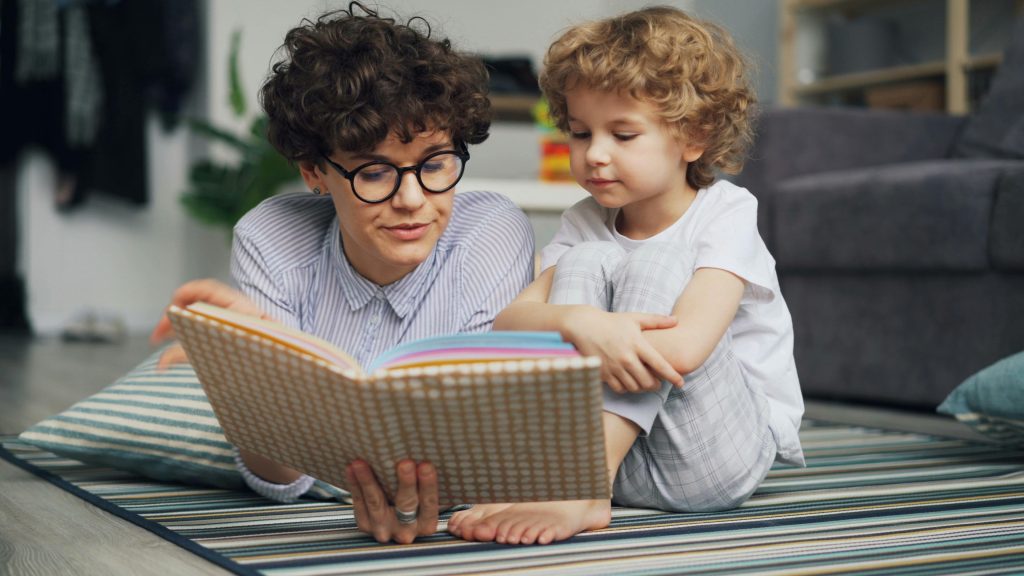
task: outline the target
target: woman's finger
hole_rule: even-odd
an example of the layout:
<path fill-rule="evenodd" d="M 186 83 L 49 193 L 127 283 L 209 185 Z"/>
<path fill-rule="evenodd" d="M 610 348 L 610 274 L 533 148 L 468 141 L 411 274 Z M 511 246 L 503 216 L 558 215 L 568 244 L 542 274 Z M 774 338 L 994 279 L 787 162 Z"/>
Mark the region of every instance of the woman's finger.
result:
<path fill-rule="evenodd" d="M 394 502 L 394 509 L 396 517 L 394 536 L 396 542 L 404 544 L 413 542 L 418 532 L 419 518 L 421 507 L 418 495 L 416 464 L 410 460 L 403 460 L 396 464 L 396 471 L 398 479 L 398 487 Z M 404 524 L 399 516 L 400 513 L 404 515 L 410 513 L 416 515 L 414 520 Z"/>
<path fill-rule="evenodd" d="M 353 508 L 358 529 L 362 532 L 367 533 L 371 533 L 368 517 L 368 512 L 366 508 L 361 489 L 352 464 L 350 464 L 345 471 L 347 483 L 352 497 Z"/>
<path fill-rule="evenodd" d="M 439 501 L 437 476 L 435 468 L 429 463 L 421 463 L 416 469 L 418 488 L 419 512 L 418 535 L 425 536 L 433 534 L 437 531 Z"/>
<path fill-rule="evenodd" d="M 161 371 L 165 370 L 173 364 L 188 363 L 188 358 L 183 348 L 180 344 L 175 344 L 164 351 L 161 355 L 158 361 L 157 370 Z"/>
<path fill-rule="evenodd" d="M 149 338 L 151 345 L 156 345 L 173 336 L 173 327 L 170 322 L 168 317 L 165 312 L 161 317 L 156 326 L 150 334 Z"/>
<path fill-rule="evenodd" d="M 396 520 L 393 516 L 393 511 L 386 498 L 373 472 L 365 462 L 355 461 L 352 465 L 367 513 L 370 532 L 378 542 L 384 543 L 390 541 L 392 533 L 392 527 Z"/>

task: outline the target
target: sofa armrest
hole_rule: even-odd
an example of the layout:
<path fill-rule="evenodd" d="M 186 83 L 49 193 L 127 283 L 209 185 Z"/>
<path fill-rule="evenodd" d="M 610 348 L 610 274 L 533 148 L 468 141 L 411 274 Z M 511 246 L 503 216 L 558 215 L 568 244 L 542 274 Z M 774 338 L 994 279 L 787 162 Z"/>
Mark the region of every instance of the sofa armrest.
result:
<path fill-rule="evenodd" d="M 795 176 L 949 157 L 965 118 L 947 115 L 847 108 L 807 108 L 767 110 L 759 119 L 756 138 L 743 172 L 734 179 L 736 183 L 749 189 L 759 200 L 760 231 L 771 248 L 772 240 L 768 235 L 766 221 L 771 218 L 774 190 L 779 182 Z"/>

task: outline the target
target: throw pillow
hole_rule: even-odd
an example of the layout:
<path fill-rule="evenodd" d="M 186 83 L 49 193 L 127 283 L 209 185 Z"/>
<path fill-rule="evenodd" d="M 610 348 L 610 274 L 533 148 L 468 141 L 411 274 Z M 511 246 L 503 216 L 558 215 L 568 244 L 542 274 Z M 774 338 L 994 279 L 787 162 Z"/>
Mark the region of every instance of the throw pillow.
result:
<path fill-rule="evenodd" d="M 964 129 L 955 146 L 954 156 L 966 157 L 1024 158 L 1024 100 L 1021 96 L 1024 92 L 1024 17 L 1020 17 L 1015 24 L 1007 50 L 993 81 L 977 112 L 969 116 Z"/>
<path fill-rule="evenodd" d="M 938 408 L 938 412 L 951 415 L 993 440 L 1004 445 L 1024 448 L 1024 351 L 995 363 L 970 377 L 953 390 Z"/>
<path fill-rule="evenodd" d="M 61 413 L 36 424 L 20 435 L 20 440 L 56 454 L 88 463 L 129 471 L 154 480 L 210 486 L 229 489 L 244 489 L 245 485 L 234 463 L 232 446 L 226 440 L 193 369 L 184 363 L 162 371 L 156 370 L 159 351 L 110 386 Z M 317 498 L 347 498 L 346 491 L 318 481 L 307 495 Z"/>

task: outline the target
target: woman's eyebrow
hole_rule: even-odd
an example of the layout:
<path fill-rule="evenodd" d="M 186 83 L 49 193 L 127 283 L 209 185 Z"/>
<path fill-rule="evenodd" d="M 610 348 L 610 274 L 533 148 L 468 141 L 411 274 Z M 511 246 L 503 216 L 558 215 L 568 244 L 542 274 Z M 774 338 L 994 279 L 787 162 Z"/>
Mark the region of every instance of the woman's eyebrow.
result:
<path fill-rule="evenodd" d="M 352 156 L 352 160 L 361 160 L 369 162 L 375 161 L 388 162 L 393 162 L 390 158 L 384 155 L 376 154 L 370 152 L 366 153 L 359 153 Z M 421 156 L 424 157 L 437 151 L 454 149 L 454 145 L 450 142 L 446 142 L 429 146 L 423 150 Z"/>

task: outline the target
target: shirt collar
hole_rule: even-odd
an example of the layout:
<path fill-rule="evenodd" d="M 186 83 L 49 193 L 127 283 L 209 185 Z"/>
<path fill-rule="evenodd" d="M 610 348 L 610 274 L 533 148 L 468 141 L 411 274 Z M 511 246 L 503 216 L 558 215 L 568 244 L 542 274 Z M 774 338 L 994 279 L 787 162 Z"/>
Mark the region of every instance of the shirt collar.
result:
<path fill-rule="evenodd" d="M 339 222 L 335 217 L 329 233 L 330 255 L 341 284 L 344 288 L 343 292 L 351 310 L 355 311 L 362 308 L 375 298 L 380 298 L 386 300 L 398 317 L 403 319 L 418 305 L 426 291 L 422 287 L 431 281 L 437 268 L 439 246 L 435 246 L 426 260 L 419 265 L 411 272 L 392 284 L 381 286 L 365 278 L 354 269 L 344 253 L 341 239 Z"/>

